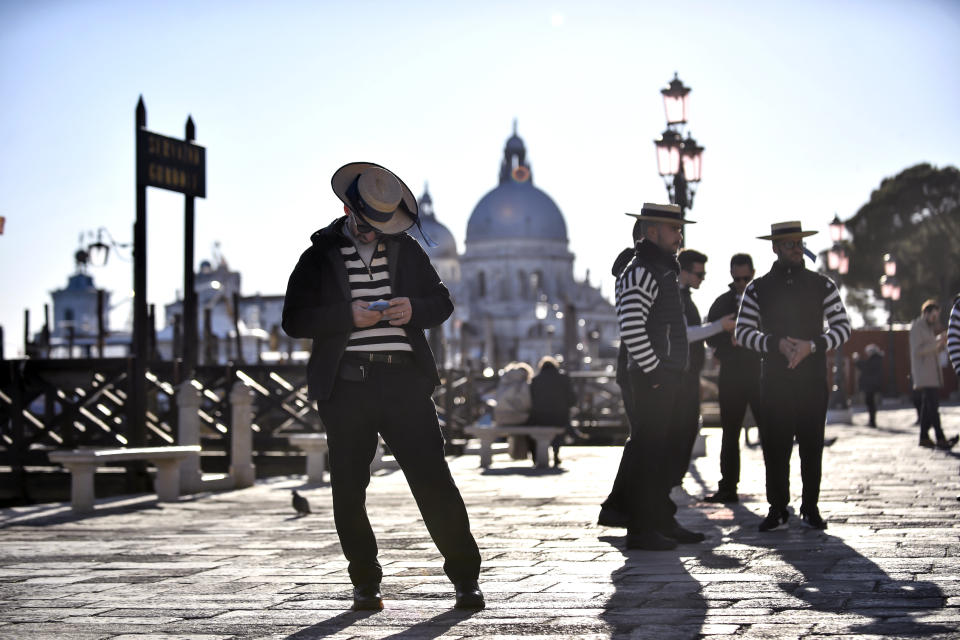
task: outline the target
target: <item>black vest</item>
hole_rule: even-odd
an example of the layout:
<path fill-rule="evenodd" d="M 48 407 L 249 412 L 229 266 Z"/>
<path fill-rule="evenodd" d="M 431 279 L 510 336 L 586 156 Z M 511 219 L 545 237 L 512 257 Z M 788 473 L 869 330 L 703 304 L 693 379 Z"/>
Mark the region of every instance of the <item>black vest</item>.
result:
<path fill-rule="evenodd" d="M 675 258 L 647 240 L 643 240 L 638 244 L 633 263 L 628 269 L 637 264 L 643 267 L 655 278 L 658 288 L 658 294 L 650 309 L 647 322 L 647 333 L 654 351 L 665 370 L 678 372 L 686 370 L 688 363 L 688 345 L 678 278 L 680 267 Z"/>
<path fill-rule="evenodd" d="M 809 355 L 793 371 L 787 368 L 788 360 L 780 353 L 777 345 L 781 338 L 790 337 L 811 341 L 824 333 L 823 305 L 827 290 L 825 277 L 802 266 L 786 266 L 777 261 L 769 272 L 755 281 L 760 313 L 761 331 L 771 335 L 768 352 L 763 354 L 763 374 L 785 377 L 826 379 L 826 364 L 825 353 L 821 350 Z"/>

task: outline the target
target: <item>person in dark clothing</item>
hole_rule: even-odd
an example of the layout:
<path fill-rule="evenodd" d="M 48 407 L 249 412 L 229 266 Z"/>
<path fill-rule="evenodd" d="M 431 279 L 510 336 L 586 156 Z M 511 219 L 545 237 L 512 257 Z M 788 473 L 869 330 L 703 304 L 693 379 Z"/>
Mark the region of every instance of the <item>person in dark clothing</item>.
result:
<path fill-rule="evenodd" d="M 617 372 L 621 386 L 630 388 L 624 395 L 631 427 L 631 437 L 624 449 L 613 490 L 601 510 L 600 524 L 605 524 L 605 511 L 618 513 L 626 505 L 627 528 L 626 547 L 633 549 L 663 550 L 675 548 L 678 542 L 701 542 L 705 536 L 681 527 L 674 517 L 677 507 L 669 498 L 671 469 L 668 440 L 674 426 L 674 405 L 681 375 L 687 364 L 687 340 L 677 276 L 679 269 L 675 256 L 682 239 L 682 225 L 692 222 L 682 217 L 682 210 L 674 205 L 644 204 L 641 214 L 630 214 L 639 220 L 634 229 L 635 251 L 629 263 L 618 276 L 616 292 L 617 311 L 626 366 Z"/>
<path fill-rule="evenodd" d="M 803 238 L 817 233 L 802 230 L 800 221 L 772 224 L 771 234 L 760 239 L 772 240 L 778 259 L 768 273 L 750 283 L 744 292 L 735 332 L 736 342 L 762 355 L 760 428 L 766 473 L 766 491 L 770 509 L 758 530 L 768 532 L 789 520 L 789 465 L 794 438 L 799 446 L 803 487 L 800 513 L 803 520 L 814 528 L 825 529 L 827 525 L 818 509 L 828 392 L 825 352 L 839 347 L 850 337 L 851 327 L 837 287 L 828 277 L 805 268 Z M 824 332 L 825 321 L 829 328 Z"/>
<path fill-rule="evenodd" d="M 686 326 L 689 352 L 687 369 L 682 373 L 675 406 L 675 428 L 670 438 L 671 486 L 679 486 L 688 470 L 693 447 L 699 432 L 700 418 L 701 373 L 704 365 L 706 353 L 704 339 L 727 332 L 732 332 L 735 326 L 735 314 L 728 314 L 711 322 L 703 323 L 698 309 L 692 299 L 691 290 L 699 288 L 706 276 L 705 264 L 708 259 L 706 255 L 693 249 L 685 249 L 678 254 L 680 269 L 678 278 Z"/>
<path fill-rule="evenodd" d="M 334 192 L 344 204 L 344 215 L 311 236 L 312 245 L 302 254 L 289 279 L 282 316 L 282 328 L 291 337 L 313 339 L 313 348 L 307 368 L 309 395 L 315 401 L 328 438 L 334 520 L 354 588 L 354 609 L 382 609 L 380 587 L 383 572 L 377 558 L 377 544 L 364 506 L 379 432 L 402 468 L 430 534 L 444 558 L 444 571 L 454 585 L 457 608 L 482 609 L 485 602 L 477 581 L 482 557 L 470 530 L 466 508 L 444 458 L 443 440 L 431 394 L 440 379 L 423 330 L 441 325 L 454 310 L 450 296 L 418 242 L 404 231 L 418 222 L 417 201 L 408 187 L 386 168 L 370 163 L 350 163 L 338 169 L 331 180 Z"/>
<path fill-rule="evenodd" d="M 721 334 L 708 339 L 708 344 L 715 349 L 714 355 L 720 362 L 718 389 L 722 437 L 720 460 L 721 478 L 717 492 L 704 498 L 707 502 L 734 503 L 739 501 L 737 490 L 740 474 L 740 434 L 748 406 L 756 419 L 760 412 L 760 354 L 738 345 L 732 335 Z M 731 257 L 730 268 L 732 280 L 729 290 L 715 300 L 708 313 L 708 320 L 714 320 L 725 315 L 738 312 L 743 293 L 755 274 L 751 256 L 741 253 Z"/>
<path fill-rule="evenodd" d="M 560 371 L 557 360 L 550 356 L 545 356 L 538 362 L 538 372 L 530 382 L 531 406 L 529 424 L 541 426 L 561 426 L 570 429 L 570 410 L 576 403 L 576 397 L 569 377 Z M 553 455 L 554 459 L 553 466 L 558 468 L 560 464 L 559 451 L 565 434 L 559 434 L 552 442 Z"/>
<path fill-rule="evenodd" d="M 876 401 L 877 395 L 881 392 L 883 384 L 883 353 L 877 345 L 871 343 L 866 346 L 865 351 L 866 357 L 858 360 L 858 354 L 854 353 L 855 364 L 859 372 L 859 389 L 864 393 L 865 401 L 869 417 L 868 426 L 877 428 L 876 419 L 877 405 Z"/>

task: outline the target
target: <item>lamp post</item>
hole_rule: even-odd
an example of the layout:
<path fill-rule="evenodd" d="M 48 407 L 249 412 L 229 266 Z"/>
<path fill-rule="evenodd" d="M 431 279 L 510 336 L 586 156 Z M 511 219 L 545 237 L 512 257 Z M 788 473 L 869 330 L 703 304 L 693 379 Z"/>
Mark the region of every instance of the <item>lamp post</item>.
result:
<path fill-rule="evenodd" d="M 667 127 L 658 139 L 654 141 L 657 153 L 658 171 L 666 186 L 670 202 L 680 207 L 682 213 L 691 208 L 696 190 L 701 177 L 703 147 L 698 144 L 687 131 L 684 139 L 684 130 L 687 120 L 690 88 L 685 86 L 675 73 L 674 77 L 666 88 L 660 90 L 663 96 Z"/>
<path fill-rule="evenodd" d="M 845 248 L 846 227 L 836 213 L 829 225 L 830 234 L 833 245 L 827 253 L 827 268 L 833 277 L 839 290 L 842 286 L 842 279 L 849 271 L 849 257 Z M 849 423 L 849 407 L 845 384 L 845 371 L 842 348 L 842 344 L 834 350 L 833 385 L 830 401 L 831 408 L 845 412 L 846 418 Z"/>
<path fill-rule="evenodd" d="M 900 299 L 901 288 L 896 277 L 897 265 L 893 254 L 888 253 L 883 256 L 884 266 L 884 275 L 880 280 L 882 297 L 887 301 L 888 321 L 888 358 L 890 363 L 889 372 L 889 392 L 894 398 L 897 394 L 896 374 L 895 372 L 896 362 L 894 349 L 893 318 L 893 303 Z"/>

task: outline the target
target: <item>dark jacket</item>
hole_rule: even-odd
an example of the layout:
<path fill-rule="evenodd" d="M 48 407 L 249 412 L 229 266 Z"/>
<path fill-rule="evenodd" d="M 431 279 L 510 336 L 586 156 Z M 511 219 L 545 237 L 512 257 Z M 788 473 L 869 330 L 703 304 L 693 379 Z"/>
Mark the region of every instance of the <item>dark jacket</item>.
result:
<path fill-rule="evenodd" d="M 760 370 L 760 354 L 752 350 L 734 344 L 729 333 L 723 332 L 707 339 L 707 343 L 715 350 L 715 357 L 721 362 L 721 375 L 725 376 L 734 375 L 752 380 L 759 380 Z M 711 306 L 708 312 L 707 321 L 712 322 L 732 313 L 735 317 L 739 310 L 736 289 L 732 283 L 728 291 L 720 295 Z"/>
<path fill-rule="evenodd" d="M 856 362 L 856 365 L 860 372 L 859 389 L 865 392 L 877 392 L 882 390 L 883 384 L 883 356 L 876 352 L 864 359 Z"/>
<path fill-rule="evenodd" d="M 530 384 L 531 402 L 531 410 L 529 424 L 540 426 L 569 426 L 569 411 L 576 403 L 576 398 L 570 379 L 551 364 L 545 364 L 540 371 L 532 380 Z"/>
<path fill-rule="evenodd" d="M 822 338 L 824 318 L 825 276 L 801 266 L 793 266 L 776 261 L 768 273 L 752 281 L 757 292 L 763 331 L 771 335 L 770 344 L 774 347 L 762 356 L 763 375 L 773 375 L 790 379 L 802 378 L 826 381 L 826 371 L 825 344 Z M 781 338 L 788 337 L 816 341 L 818 350 L 807 357 L 794 369 L 788 369 L 788 361 L 776 348 Z"/>
<path fill-rule="evenodd" d="M 313 339 L 313 348 L 307 368 L 309 397 L 322 401 L 329 399 L 337 376 L 340 360 L 353 330 L 352 297 L 340 248 L 351 241 L 341 232 L 345 217 L 341 217 L 311 236 L 312 246 L 303 252 L 289 279 L 282 316 L 282 328 L 291 337 Z M 454 310 L 448 292 L 418 242 L 407 233 L 382 238 L 386 246 L 389 275 L 393 297 L 409 297 L 411 305 L 410 323 L 403 325 L 412 348 L 417 368 L 436 386 L 440 382 L 432 353 L 424 335 L 424 330 L 442 324 Z"/>
<path fill-rule="evenodd" d="M 657 384 L 667 372 L 680 373 L 687 369 L 689 352 L 678 277 L 680 268 L 675 256 L 664 251 L 650 241 L 644 240 L 638 243 L 634 258 L 624 270 L 624 275 L 628 270 L 641 267 L 650 273 L 656 280 L 658 293 L 649 310 L 646 327 L 653 350 L 660 362 L 659 366 L 647 375 L 650 384 Z M 634 360 L 629 362 L 630 369 L 634 367 Z"/>
<path fill-rule="evenodd" d="M 681 287 L 681 297 L 683 305 L 683 313 L 688 327 L 698 326 L 703 322 L 698 309 L 692 299 L 691 292 L 689 287 Z M 705 345 L 703 340 L 699 340 L 694 342 L 689 343 L 689 361 L 687 371 L 697 375 L 702 371 L 705 360 Z"/>

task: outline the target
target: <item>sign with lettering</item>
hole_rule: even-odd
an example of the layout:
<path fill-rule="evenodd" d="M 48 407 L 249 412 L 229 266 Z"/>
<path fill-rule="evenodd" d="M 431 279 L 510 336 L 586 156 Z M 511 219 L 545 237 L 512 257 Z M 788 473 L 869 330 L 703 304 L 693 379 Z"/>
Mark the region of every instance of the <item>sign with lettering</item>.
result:
<path fill-rule="evenodd" d="M 140 185 L 152 186 L 182 193 L 188 196 L 205 197 L 205 148 L 187 141 L 163 136 L 142 128 L 138 130 L 137 149 L 137 180 Z"/>

